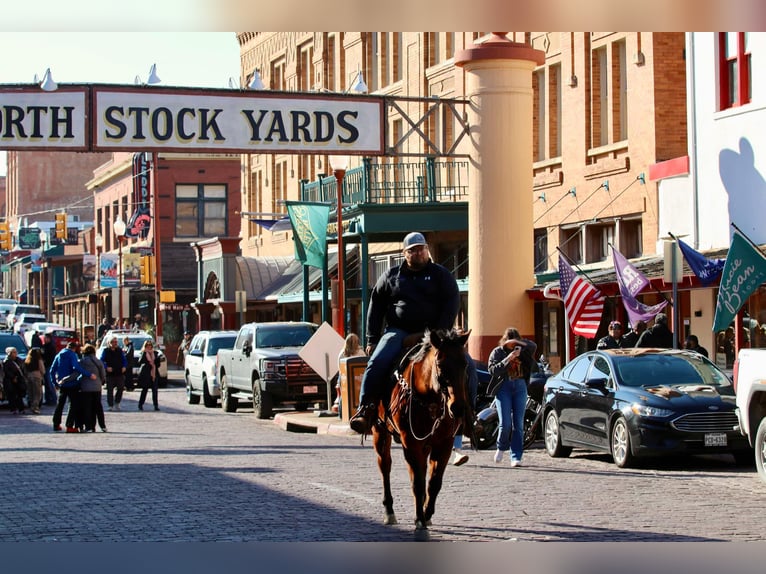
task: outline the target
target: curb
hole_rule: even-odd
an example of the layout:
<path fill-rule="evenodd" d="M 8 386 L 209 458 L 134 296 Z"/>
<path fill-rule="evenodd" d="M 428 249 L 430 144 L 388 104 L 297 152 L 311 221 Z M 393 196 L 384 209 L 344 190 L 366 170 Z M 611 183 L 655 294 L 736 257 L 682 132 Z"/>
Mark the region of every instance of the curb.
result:
<path fill-rule="evenodd" d="M 355 432 L 350 429 L 348 423 L 340 422 L 335 418 L 331 423 L 324 418 L 310 412 L 291 412 L 287 413 L 277 413 L 274 417 L 274 423 L 278 425 L 281 429 L 289 432 L 323 434 L 341 436 L 359 436 Z"/>

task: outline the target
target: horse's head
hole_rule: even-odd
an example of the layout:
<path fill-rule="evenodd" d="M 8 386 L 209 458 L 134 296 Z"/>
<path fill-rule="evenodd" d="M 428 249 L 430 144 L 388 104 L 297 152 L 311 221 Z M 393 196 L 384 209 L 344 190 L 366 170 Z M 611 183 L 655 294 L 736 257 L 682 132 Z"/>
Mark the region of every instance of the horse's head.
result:
<path fill-rule="evenodd" d="M 462 333 L 454 330 L 427 331 L 425 337 L 435 352 L 435 365 L 432 378 L 432 388 L 436 391 L 447 393 L 450 410 L 455 417 L 462 417 L 467 405 L 470 405 L 470 400 L 467 382 L 467 363 L 465 345 L 471 332 Z"/>

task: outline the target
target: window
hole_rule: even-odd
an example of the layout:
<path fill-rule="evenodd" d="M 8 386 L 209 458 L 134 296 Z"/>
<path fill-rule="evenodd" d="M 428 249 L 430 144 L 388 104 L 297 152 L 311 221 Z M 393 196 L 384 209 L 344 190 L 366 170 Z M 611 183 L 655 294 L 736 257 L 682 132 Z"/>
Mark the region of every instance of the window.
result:
<path fill-rule="evenodd" d="M 582 255 L 581 236 L 582 238 L 580 225 L 575 227 L 560 228 L 560 248 L 569 259 L 575 263 L 583 263 Z"/>
<path fill-rule="evenodd" d="M 612 223 L 587 225 L 587 253 L 586 262 L 590 263 L 606 260 L 609 253 L 609 244 L 614 245 L 615 231 L 615 225 L 612 221 Z"/>
<path fill-rule="evenodd" d="M 719 33 L 719 92 L 721 110 L 743 105 L 751 101 L 751 56 L 749 52 L 749 34 L 745 32 L 730 32 L 726 33 Z"/>
<path fill-rule="evenodd" d="M 274 213 L 286 213 L 286 208 L 285 202 L 287 199 L 287 165 L 286 161 L 278 161 L 274 160 L 273 169 L 272 202 L 271 211 Z"/>
<path fill-rule="evenodd" d="M 548 269 L 548 236 L 546 228 L 534 229 L 534 273 L 542 273 Z"/>
<path fill-rule="evenodd" d="M 608 102 L 607 100 L 608 88 L 606 53 L 604 48 L 593 50 L 592 55 L 592 75 L 591 79 L 592 85 L 591 95 L 592 101 L 592 132 L 593 136 L 592 147 L 598 147 L 608 144 Z"/>
<path fill-rule="evenodd" d="M 272 63 L 271 67 L 270 90 L 286 90 L 285 70 L 286 66 L 284 58 Z"/>
<path fill-rule="evenodd" d="M 309 43 L 299 47 L 298 68 L 297 72 L 298 78 L 298 89 L 302 91 L 308 91 L 312 90 L 314 86 L 313 69 L 313 57 L 314 49 L 313 44 Z"/>
<path fill-rule="evenodd" d="M 613 52 L 612 57 L 612 111 L 613 133 L 613 140 L 614 142 L 627 140 L 627 77 L 626 54 L 626 43 L 622 41 L 613 44 L 612 48 Z"/>
<path fill-rule="evenodd" d="M 176 186 L 176 203 L 175 233 L 176 237 L 206 237 L 225 236 L 227 232 L 227 190 L 225 185 L 182 184 Z"/>

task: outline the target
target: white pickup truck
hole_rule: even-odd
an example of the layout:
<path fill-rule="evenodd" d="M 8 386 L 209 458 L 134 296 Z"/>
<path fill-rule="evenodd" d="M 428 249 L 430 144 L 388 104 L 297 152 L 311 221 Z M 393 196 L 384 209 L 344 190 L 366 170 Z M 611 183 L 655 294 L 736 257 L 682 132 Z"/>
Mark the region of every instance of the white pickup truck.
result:
<path fill-rule="evenodd" d="M 766 349 L 741 349 L 734 366 L 734 384 L 736 392 L 737 413 L 742 434 L 748 437 L 750 444 L 755 448 L 755 461 L 758 472 L 762 480 L 766 483 Z"/>

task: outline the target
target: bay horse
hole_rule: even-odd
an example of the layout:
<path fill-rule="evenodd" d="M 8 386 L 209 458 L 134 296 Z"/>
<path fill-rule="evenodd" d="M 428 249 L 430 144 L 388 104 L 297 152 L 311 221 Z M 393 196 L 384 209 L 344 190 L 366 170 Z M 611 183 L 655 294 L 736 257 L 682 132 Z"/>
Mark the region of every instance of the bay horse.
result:
<path fill-rule="evenodd" d="M 465 428 L 472 437 L 473 420 L 466 373 L 467 361 L 464 347 L 471 331 L 461 334 L 453 330 L 426 331 L 419 350 L 415 350 L 398 375 L 398 381 L 391 392 L 390 399 L 381 403 L 378 408 L 379 423 L 373 426 L 373 442 L 383 480 L 385 517 L 384 524 L 396 524 L 390 481 L 392 436 L 396 436 L 401 443 L 405 459 L 408 464 L 416 512 L 416 530 L 425 530 L 431 523 L 437 497 L 442 486 L 443 476 L 451 455 L 455 434 Z M 426 481 L 429 468 L 430 476 Z"/>

